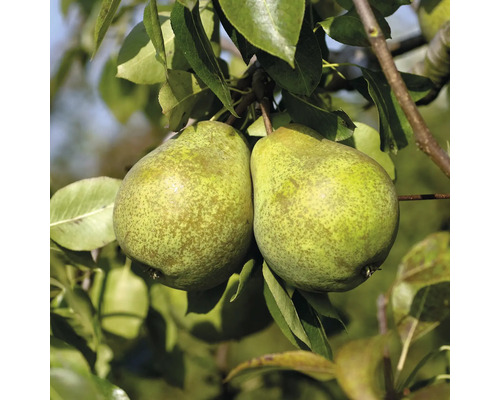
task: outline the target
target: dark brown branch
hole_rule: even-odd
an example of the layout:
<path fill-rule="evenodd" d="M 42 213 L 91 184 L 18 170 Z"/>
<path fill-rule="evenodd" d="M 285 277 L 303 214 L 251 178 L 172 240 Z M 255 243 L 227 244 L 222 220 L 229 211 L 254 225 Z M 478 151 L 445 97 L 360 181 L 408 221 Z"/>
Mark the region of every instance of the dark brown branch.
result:
<path fill-rule="evenodd" d="M 418 194 L 416 195 L 402 195 L 398 196 L 398 200 L 401 201 L 425 200 L 449 199 L 450 199 L 450 194 Z"/>
<path fill-rule="evenodd" d="M 243 116 L 243 115 L 247 109 L 256 99 L 255 93 L 252 91 L 249 93 L 244 95 L 241 100 L 240 102 L 235 109 L 235 111 L 239 117 Z M 238 118 L 231 114 L 228 118 L 225 123 L 229 125 L 233 125 L 237 119 Z"/>
<path fill-rule="evenodd" d="M 450 178 L 450 159 L 448 154 L 441 148 L 436 140 L 431 133 L 416 105 L 412 99 L 400 74 L 397 69 L 382 32 L 368 3 L 368 0 L 353 0 L 354 4 L 362 22 L 372 47 L 386 78 L 407 118 L 413 130 L 418 148 L 428 155 L 437 166 Z"/>

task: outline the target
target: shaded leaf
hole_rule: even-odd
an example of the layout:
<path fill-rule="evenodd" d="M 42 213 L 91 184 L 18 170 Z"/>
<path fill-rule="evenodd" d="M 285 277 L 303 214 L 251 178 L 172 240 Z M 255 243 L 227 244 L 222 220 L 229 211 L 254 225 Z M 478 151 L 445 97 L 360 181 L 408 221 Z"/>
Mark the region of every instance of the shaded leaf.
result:
<path fill-rule="evenodd" d="M 294 64 L 294 57 L 300 31 L 298 27 L 302 26 L 305 7 L 305 0 L 258 0 L 242 2 L 238 0 L 219 0 L 220 6 L 229 22 L 253 45 L 262 50 L 285 61 L 293 68 Z"/>
<path fill-rule="evenodd" d="M 262 66 L 272 79 L 280 86 L 290 92 L 310 96 L 317 86 L 321 78 L 322 72 L 322 61 L 321 50 L 315 35 L 306 19 L 302 26 L 294 57 L 294 67 L 292 67 L 285 61 L 261 50 L 257 52 L 257 57 Z"/>
<path fill-rule="evenodd" d="M 173 131 L 177 131 L 184 127 L 190 117 L 196 116 L 196 110 L 205 109 L 214 100 L 213 92 L 198 78 L 193 74 L 188 72 L 175 70 L 169 70 L 168 81 L 161 87 L 158 99 L 163 112 L 167 119 L 169 128 Z"/>
<path fill-rule="evenodd" d="M 143 22 L 139 22 L 129 33 L 124 40 L 119 51 L 117 62 L 117 77 L 123 78 L 138 84 L 153 84 L 165 81 L 165 68 L 156 57 L 157 51 L 147 32 L 146 28 Z M 173 32 L 170 22 L 170 13 L 162 11 L 158 15 L 158 20 L 161 26 L 161 34 L 163 38 L 165 51 L 166 63 L 167 68 L 172 69 L 185 70 L 190 67 L 182 52 Z"/>
<path fill-rule="evenodd" d="M 412 0 L 369 0 L 370 5 L 381 13 L 385 17 L 393 14 L 401 5 L 405 5 L 410 4 Z M 336 0 L 344 9 L 349 10 L 354 7 L 352 0 Z"/>
<path fill-rule="evenodd" d="M 331 17 L 319 23 L 323 28 L 326 34 L 335 40 L 341 43 L 352 46 L 359 46 L 370 47 L 371 45 L 366 33 L 362 22 L 355 8 L 353 8 L 344 14 L 336 17 Z M 391 30 L 389 25 L 382 15 L 374 8 L 373 12 L 385 38 L 390 40 L 391 36 Z"/>
<path fill-rule="evenodd" d="M 222 70 L 216 57 L 201 21 L 199 10 L 196 6 L 192 12 L 187 8 L 176 2 L 171 14 L 171 25 L 183 53 L 196 74 L 215 94 L 223 104 L 233 115 L 237 116 L 232 105 L 231 95 Z"/>
<path fill-rule="evenodd" d="M 62 188 L 53 195 L 50 201 L 50 238 L 65 248 L 78 251 L 91 250 L 101 247 L 115 240 L 112 218 L 115 197 L 122 180 L 106 177 L 97 177 L 77 181 Z"/>
<path fill-rule="evenodd" d="M 359 122 L 353 122 L 356 126 L 352 137 L 347 140 L 344 144 L 349 145 L 364 153 L 379 163 L 386 171 L 392 180 L 396 180 L 396 172 L 394 164 L 390 156 L 386 153 L 380 150 L 380 135 L 378 131 L 366 124 Z"/>
<path fill-rule="evenodd" d="M 376 105 L 379 116 L 379 126 L 381 141 L 381 150 L 386 152 L 390 150 L 394 153 L 408 145 L 408 141 L 413 139 L 413 131 L 406 117 L 382 71 L 376 71 L 360 68 L 364 77 L 357 78 L 349 81 L 364 97 Z M 413 101 L 417 101 L 427 95 L 433 87 L 433 82 L 429 79 L 421 76 L 405 73 L 400 73 L 407 87 Z"/>
<path fill-rule="evenodd" d="M 407 400 L 426 400 L 430 399 L 435 400 L 450 400 L 450 383 L 446 382 L 440 382 L 422 388 L 413 392 L 407 396 L 402 399 Z"/>
<path fill-rule="evenodd" d="M 449 232 L 438 232 L 430 235 L 411 249 L 403 259 L 399 266 L 397 276 L 391 294 L 391 298 L 395 322 L 400 336 L 403 342 L 408 341 L 413 342 L 434 328 L 449 315 L 450 277 L 450 237 Z"/>
<path fill-rule="evenodd" d="M 137 85 L 127 80 L 116 77 L 117 69 L 116 61 L 113 57 L 108 60 L 104 66 L 99 83 L 99 91 L 102 98 L 117 120 L 123 124 L 128 121 L 132 114 L 143 109 L 147 103 L 149 95 L 149 91 L 148 87 L 141 85 Z"/>
<path fill-rule="evenodd" d="M 230 301 L 231 302 L 235 301 L 238 297 L 244 290 L 249 280 L 252 275 L 256 261 L 255 259 L 249 259 L 244 265 L 239 275 L 238 286 L 236 292 L 231 296 Z"/>
<path fill-rule="evenodd" d="M 226 281 L 221 284 L 213 288 L 207 290 L 201 291 L 192 291 L 186 292 L 187 294 L 188 304 L 186 314 L 190 313 L 205 314 L 211 311 L 220 301 L 226 289 L 228 281 Z"/>
<path fill-rule="evenodd" d="M 120 4 L 121 0 L 102 0 L 101 7 L 97 19 L 95 27 L 94 36 L 94 44 L 93 57 L 96 54 L 108 29 L 112 22 L 118 8 Z"/>
<path fill-rule="evenodd" d="M 154 283 L 150 289 L 150 306 L 147 318 L 147 323 L 148 329 L 151 333 L 151 337 L 155 345 L 167 352 L 172 351 L 177 341 L 177 327 L 169 310 L 169 299 L 168 292 L 162 284 Z"/>
<path fill-rule="evenodd" d="M 291 298 L 274 275 L 265 262 L 264 261 L 262 269 L 265 283 L 269 290 L 280 312 L 287 324 L 293 334 L 310 348 L 311 344 L 298 315 Z"/>
<path fill-rule="evenodd" d="M 162 28 L 159 16 L 158 11 L 156 0 L 149 0 L 148 4 L 145 7 L 143 17 L 143 23 L 147 33 L 156 51 L 156 55 L 160 62 L 167 68 L 167 59 L 164 40 L 162 32 Z"/>
<path fill-rule="evenodd" d="M 355 126 L 347 114 L 340 110 L 330 111 L 316 104 L 314 98 L 307 98 L 296 95 L 283 89 L 282 94 L 284 104 L 293 121 L 307 126 L 315 130 L 328 139 L 336 141 L 344 140 L 352 136 Z"/>
<path fill-rule="evenodd" d="M 336 319 L 341 322 L 345 330 L 345 325 L 338 311 L 331 302 L 329 298 L 327 293 L 318 293 L 299 290 L 302 295 L 307 301 L 319 314 L 324 316 L 330 318 Z"/>
<path fill-rule="evenodd" d="M 360 339 L 349 341 L 340 348 L 334 361 L 337 367 L 337 381 L 349 399 L 378 400 L 383 398 L 383 390 L 379 386 L 379 377 L 377 373 L 381 373 L 379 366 L 383 357 L 383 351 L 390 339 L 389 335 L 381 335 L 365 339 Z"/>
<path fill-rule="evenodd" d="M 52 241 L 51 242 L 51 253 L 60 257 L 67 262 L 71 264 L 80 268 L 84 268 L 93 269 L 98 267 L 92 257 L 90 251 L 74 251 L 63 247 Z"/>
<path fill-rule="evenodd" d="M 257 357 L 240 364 L 230 371 L 225 380 L 226 382 L 236 377 L 242 376 L 256 369 L 261 370 L 284 369 L 298 371 L 318 380 L 325 381 L 336 378 L 336 366 L 330 361 L 321 356 L 308 351 L 297 350 L 299 351 L 291 351 L 280 353 L 269 354 Z"/>
<path fill-rule="evenodd" d="M 311 344 L 311 350 L 316 353 L 330 360 L 332 359 L 332 350 L 327 338 L 323 325 L 317 313 L 314 309 L 301 294 L 300 292 L 296 290 L 293 295 L 292 299 L 302 324 Z"/>
<path fill-rule="evenodd" d="M 136 338 L 147 314 L 149 304 L 148 293 L 148 289 L 144 280 L 132 272 L 130 266 L 130 260 L 121 268 L 114 268 L 107 273 L 100 310 L 101 325 L 103 329 L 115 335 L 130 339 Z"/>

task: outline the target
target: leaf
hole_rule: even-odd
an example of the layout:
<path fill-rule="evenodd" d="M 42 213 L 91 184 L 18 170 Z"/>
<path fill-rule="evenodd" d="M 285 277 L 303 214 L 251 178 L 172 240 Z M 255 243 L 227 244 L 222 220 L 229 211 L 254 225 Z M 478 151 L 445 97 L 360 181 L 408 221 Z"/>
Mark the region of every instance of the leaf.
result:
<path fill-rule="evenodd" d="M 299 290 L 301 294 L 314 309 L 320 314 L 326 317 L 336 319 L 341 322 L 345 330 L 345 325 L 337 309 L 333 305 L 330 300 L 327 293 L 318 293 Z"/>
<path fill-rule="evenodd" d="M 403 342 L 413 342 L 433 329 L 444 319 L 449 315 L 450 277 L 450 232 L 436 232 L 414 246 L 405 256 L 399 266 L 395 282 L 391 292 L 391 299 L 394 317 L 398 332 Z"/>
<path fill-rule="evenodd" d="M 366 124 L 359 122 L 353 122 L 356 126 L 352 137 L 347 140 L 345 144 L 349 145 L 364 153 L 379 163 L 386 171 L 392 180 L 396 180 L 396 172 L 394 164 L 390 156 L 386 153 L 380 150 L 380 135 L 378 131 Z"/>
<path fill-rule="evenodd" d="M 115 239 L 112 217 L 115 197 L 122 180 L 105 177 L 97 177 L 82 180 L 72 183 L 57 191 L 50 200 L 50 235 L 52 240 L 71 250 L 92 250 L 103 246 Z"/>
<path fill-rule="evenodd" d="M 360 67 L 363 77 L 351 80 L 350 83 L 367 99 L 374 102 L 377 108 L 379 116 L 379 126 L 381 141 L 381 150 L 386 152 L 390 150 L 394 153 L 408 145 L 408 141 L 413 139 L 413 131 L 406 117 L 382 71 L 375 71 L 366 69 Z M 426 96 L 433 87 L 433 83 L 427 78 L 421 76 L 405 73 L 400 73 L 409 91 L 411 97 L 414 102 Z"/>
<path fill-rule="evenodd" d="M 196 114 L 196 110 L 206 109 L 208 104 L 212 102 L 214 97 L 209 88 L 198 78 L 193 74 L 188 72 L 175 70 L 170 70 L 168 74 L 168 81 L 161 87 L 158 99 L 163 112 L 167 118 L 169 129 L 176 132 L 186 125 L 189 118 Z"/>
<path fill-rule="evenodd" d="M 249 280 L 252 275 L 256 261 L 255 259 L 249 259 L 244 265 L 239 275 L 238 286 L 236 291 L 232 296 L 230 299 L 230 303 L 231 302 L 235 301 L 238 297 L 244 290 Z"/>
<path fill-rule="evenodd" d="M 341 110 L 330 111 L 315 104 L 312 98 L 306 98 L 298 96 L 283 89 L 282 94 L 284 104 L 293 121 L 307 126 L 315 130 L 328 139 L 336 141 L 344 140 L 352 136 L 355 126 L 347 114 Z"/>
<path fill-rule="evenodd" d="M 138 84 L 153 84 L 165 81 L 165 68 L 156 57 L 157 51 L 147 32 L 144 22 L 140 22 L 135 26 L 125 38 L 119 51 L 117 62 L 118 66 L 116 76 Z M 161 26 L 161 32 L 164 42 L 166 67 L 170 69 L 187 70 L 189 65 L 182 52 L 173 32 L 170 22 L 170 13 L 161 11 L 157 17 Z"/>
<path fill-rule="evenodd" d="M 260 137 L 265 137 L 267 134 L 263 118 L 264 117 L 260 116 L 247 128 L 247 132 L 249 136 Z M 278 129 L 280 127 L 289 124 L 291 121 L 290 115 L 284 111 L 279 113 L 272 113 L 270 116 L 272 126 L 274 130 Z"/>
<path fill-rule="evenodd" d="M 242 2 L 238 0 L 219 0 L 220 6 L 229 21 L 251 44 L 264 51 L 285 61 L 293 68 L 294 64 L 294 57 L 300 31 L 298 27 L 302 26 L 305 7 L 305 0 L 255 0 Z"/>
<path fill-rule="evenodd" d="M 293 294 L 292 299 L 305 331 L 310 341 L 312 351 L 330 360 L 332 359 L 332 350 L 328 340 L 323 326 L 316 311 L 310 305 L 297 289 Z"/>
<path fill-rule="evenodd" d="M 353 8 L 346 13 L 336 17 L 331 17 L 319 23 L 325 31 L 325 33 L 333 39 L 341 43 L 352 46 L 359 46 L 370 47 L 371 44 L 367 36 L 362 22 L 355 8 Z M 389 25 L 382 15 L 376 10 L 376 9 L 372 9 L 373 12 L 385 38 L 390 40 L 391 36 L 391 30 Z"/>
<path fill-rule="evenodd" d="M 300 350 L 269 354 L 257 357 L 240 364 L 231 370 L 225 379 L 226 382 L 237 377 L 242 376 L 254 370 L 270 370 L 274 369 L 285 370 L 292 370 L 300 372 L 309 376 L 317 380 L 324 381 L 335 379 L 336 375 L 336 368 L 335 364 L 321 356 L 308 351 Z"/>
<path fill-rule="evenodd" d="M 143 322 L 147 315 L 149 303 L 148 296 L 148 289 L 144 280 L 132 272 L 130 266 L 130 261 L 128 260 L 124 267 L 118 268 L 114 268 L 107 273 L 100 311 L 101 325 L 104 330 L 113 334 L 130 340 L 138 336 Z"/>
<path fill-rule="evenodd" d="M 118 8 L 120 4 L 121 0 L 102 0 L 102 4 L 97 19 L 95 27 L 94 36 L 94 48 L 92 57 L 94 57 L 97 52 L 108 29 L 112 22 Z"/>
<path fill-rule="evenodd" d="M 156 50 L 156 55 L 160 62 L 167 68 L 167 59 L 164 40 L 162 32 L 162 28 L 158 13 L 157 5 L 156 0 L 149 0 L 148 4 L 145 7 L 143 17 L 143 23 L 147 33 L 153 45 Z"/>
<path fill-rule="evenodd" d="M 450 383 L 446 382 L 440 382 L 422 388 L 413 392 L 409 395 L 403 398 L 406 400 L 426 400 L 430 399 L 437 400 L 450 400 Z"/>
<path fill-rule="evenodd" d="M 216 58 L 209 40 L 201 22 L 199 10 L 196 6 L 192 12 L 187 8 L 176 2 L 171 14 L 171 25 L 179 44 L 178 45 L 182 50 L 185 57 L 196 74 L 215 94 L 226 108 L 234 115 L 238 117 L 232 105 L 231 95 L 222 70 Z"/>
<path fill-rule="evenodd" d="M 265 284 L 269 290 L 280 312 L 287 324 L 293 334 L 305 344 L 310 347 L 311 344 L 298 315 L 291 298 L 274 275 L 265 262 L 263 264 L 263 273 Z"/>
<path fill-rule="evenodd" d="M 51 242 L 51 251 L 54 255 L 60 257 L 67 262 L 77 267 L 85 269 L 94 269 L 98 267 L 92 257 L 90 251 L 74 251 L 63 247 L 52 241 Z"/>
<path fill-rule="evenodd" d="M 188 304 L 186 314 L 191 312 L 199 314 L 205 314 L 211 311 L 219 302 L 222 298 L 227 286 L 228 281 L 226 281 L 221 284 L 213 288 L 207 290 L 201 291 L 193 291 L 187 292 Z"/>
<path fill-rule="evenodd" d="M 167 352 L 173 351 L 177 341 L 177 326 L 169 310 L 170 306 L 168 293 L 166 288 L 163 284 L 154 283 L 150 289 L 150 306 L 146 322 L 153 341 L 156 346 Z"/>
<path fill-rule="evenodd" d="M 185 7 L 189 9 L 191 11 L 193 10 L 196 5 L 197 7 L 198 0 L 176 0 Z"/>
<path fill-rule="evenodd" d="M 149 89 L 145 86 L 132 83 L 127 80 L 116 77 L 117 71 L 117 65 L 114 57 L 108 60 L 103 68 L 99 83 L 99 91 L 102 98 L 117 120 L 122 124 L 126 123 L 135 112 L 144 108 L 147 103 L 149 95 Z"/>
<path fill-rule="evenodd" d="M 391 15 L 402 5 L 406 5 L 411 4 L 411 0 L 369 0 L 370 5 L 381 13 L 385 17 Z M 344 9 L 349 10 L 354 7 L 352 0 L 336 0 Z"/>
<path fill-rule="evenodd" d="M 294 57 L 294 67 L 292 67 L 285 61 L 261 50 L 257 52 L 257 57 L 262 66 L 273 80 L 281 87 L 292 93 L 310 96 L 319 83 L 322 75 L 322 59 L 321 50 L 315 35 L 306 19 L 302 26 Z"/>
<path fill-rule="evenodd" d="M 381 372 L 379 366 L 383 357 L 383 351 L 390 339 L 390 335 L 379 335 L 366 339 L 360 339 L 349 341 L 340 348 L 334 361 L 337 367 L 337 380 L 340 386 L 350 399 L 377 400 L 384 398 L 382 389 L 379 386 L 379 377 L 377 373 Z"/>

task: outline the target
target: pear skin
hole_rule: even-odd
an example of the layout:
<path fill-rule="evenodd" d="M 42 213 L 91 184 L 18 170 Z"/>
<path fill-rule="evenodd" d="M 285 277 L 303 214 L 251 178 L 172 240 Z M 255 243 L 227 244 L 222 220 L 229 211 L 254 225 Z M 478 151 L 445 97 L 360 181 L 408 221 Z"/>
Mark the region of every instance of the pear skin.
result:
<path fill-rule="evenodd" d="M 366 280 L 385 260 L 395 240 L 399 219 L 399 209 L 398 198 L 392 181 L 383 168 L 371 158 L 355 149 L 326 139 L 313 130 L 298 124 L 292 124 L 280 128 L 257 142 L 251 154 L 251 169 L 254 191 L 254 234 L 259 248 L 270 268 L 285 281 L 300 289 L 316 292 L 347 291 L 354 288 Z"/>
<path fill-rule="evenodd" d="M 151 275 L 164 285 L 183 290 L 204 290 L 214 287 L 228 279 L 239 268 L 252 240 L 253 210 L 249 164 L 250 152 L 248 145 L 242 134 L 230 126 L 221 122 L 203 121 L 187 128 L 176 137 L 168 140 L 137 162 L 126 175 L 116 196 L 113 216 L 115 233 L 118 243 L 129 257 L 149 267 Z"/>

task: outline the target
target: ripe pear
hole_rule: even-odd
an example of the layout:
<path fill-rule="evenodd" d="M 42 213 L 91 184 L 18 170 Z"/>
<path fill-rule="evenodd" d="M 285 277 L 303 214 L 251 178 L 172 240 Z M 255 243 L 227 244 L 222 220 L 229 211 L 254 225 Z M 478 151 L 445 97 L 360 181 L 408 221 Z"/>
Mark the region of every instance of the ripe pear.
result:
<path fill-rule="evenodd" d="M 443 24 L 450 20 L 450 0 L 421 0 L 417 11 L 418 19 L 422 34 L 428 43 L 431 41 Z"/>
<path fill-rule="evenodd" d="M 160 283 L 174 288 L 191 291 L 205 290 L 216 286 L 226 280 L 239 268 L 252 240 L 253 210 L 249 164 L 250 154 L 248 144 L 242 134 L 230 126 L 221 122 L 203 121 L 187 128 L 177 137 L 168 140 L 137 162 L 126 175 L 116 196 L 113 216 L 116 239 L 127 256 L 148 266 L 152 277 L 158 279 Z"/>
<path fill-rule="evenodd" d="M 398 198 L 392 181 L 383 168 L 371 158 L 355 149 L 326 139 L 310 128 L 297 124 L 291 124 L 279 128 L 268 136 L 260 139 L 254 147 L 251 157 L 251 169 L 254 191 L 254 233 L 258 246 L 268 265 L 276 274 L 290 284 L 300 289 L 315 292 L 346 291 L 354 288 L 366 280 L 380 266 L 387 256 L 396 236 L 399 219 Z"/>
<path fill-rule="evenodd" d="M 155 285 L 152 291 L 153 301 L 164 301 L 168 303 L 168 309 L 177 325 L 181 328 L 186 330 L 195 337 L 208 343 L 217 343 L 230 340 L 237 340 L 259 331 L 270 325 L 272 319 L 268 311 L 262 294 L 263 286 L 263 280 L 262 275 L 255 275 L 250 278 L 244 289 L 233 302 L 230 302 L 231 297 L 236 293 L 239 281 L 239 274 L 235 273 L 230 277 L 220 300 L 210 311 L 205 314 L 190 312 L 186 314 L 188 307 L 187 292 L 160 285 Z"/>

